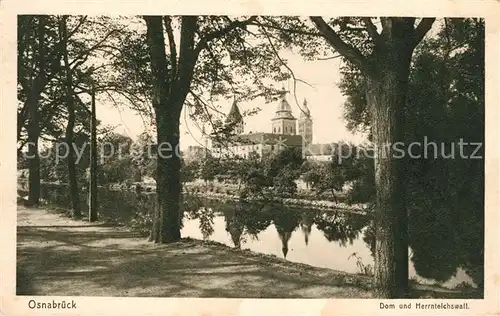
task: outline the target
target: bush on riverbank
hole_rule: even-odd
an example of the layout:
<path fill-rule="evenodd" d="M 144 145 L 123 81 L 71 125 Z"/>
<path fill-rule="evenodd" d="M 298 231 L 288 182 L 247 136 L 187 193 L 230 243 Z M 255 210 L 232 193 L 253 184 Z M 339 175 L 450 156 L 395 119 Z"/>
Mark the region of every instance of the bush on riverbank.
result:
<path fill-rule="evenodd" d="M 238 191 L 238 186 L 230 184 L 212 183 L 208 184 L 192 183 L 185 183 L 185 189 L 190 193 L 209 198 L 223 198 L 235 201 L 243 200 L 252 201 L 262 201 L 282 203 L 286 205 L 295 206 L 309 207 L 317 209 L 340 209 L 354 211 L 366 211 L 366 204 L 349 204 L 345 203 L 345 195 L 342 199 L 339 197 L 337 202 L 330 200 L 322 200 L 310 193 L 301 192 L 292 198 L 287 198 L 275 197 L 269 192 L 265 192 L 260 196 L 242 195 L 242 191 Z"/>

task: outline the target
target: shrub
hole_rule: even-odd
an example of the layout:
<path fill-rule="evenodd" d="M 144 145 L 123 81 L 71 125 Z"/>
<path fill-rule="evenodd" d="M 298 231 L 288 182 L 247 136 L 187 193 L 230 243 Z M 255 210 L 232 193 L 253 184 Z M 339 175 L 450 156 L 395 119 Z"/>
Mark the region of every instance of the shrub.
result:
<path fill-rule="evenodd" d="M 137 212 L 130 222 L 130 227 L 137 231 L 142 235 L 145 236 L 149 235 L 152 225 L 153 221 L 152 218 L 152 214 L 148 212 Z"/>

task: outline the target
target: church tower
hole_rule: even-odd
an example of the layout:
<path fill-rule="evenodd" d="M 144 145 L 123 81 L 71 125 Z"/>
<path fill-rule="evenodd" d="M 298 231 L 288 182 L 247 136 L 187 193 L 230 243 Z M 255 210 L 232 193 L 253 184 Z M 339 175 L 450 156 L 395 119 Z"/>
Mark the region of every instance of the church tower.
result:
<path fill-rule="evenodd" d="M 238 134 L 243 134 L 244 130 L 244 121 L 237 104 L 236 99 L 235 99 L 233 103 L 229 113 L 226 120 L 226 124 L 233 124 L 234 128 L 233 130 L 235 134 L 240 135 Z"/>
<path fill-rule="evenodd" d="M 206 158 L 208 157 L 209 151 L 209 137 L 207 133 L 206 134 L 205 124 L 203 124 L 202 127 L 202 135 L 203 147 L 203 157 Z"/>
<path fill-rule="evenodd" d="M 311 144 L 312 144 L 313 138 L 312 126 L 313 124 L 310 111 L 307 105 L 307 101 L 308 100 L 304 99 L 303 105 L 298 122 L 298 131 L 299 135 L 301 135 L 304 141 L 304 145 L 307 146 Z"/>
<path fill-rule="evenodd" d="M 296 118 L 293 116 L 291 107 L 289 103 L 287 102 L 286 97 L 287 93 L 283 87 L 282 91 L 282 95 L 281 99 L 278 104 L 275 114 L 274 118 L 272 118 L 272 134 L 291 135 L 296 135 Z"/>

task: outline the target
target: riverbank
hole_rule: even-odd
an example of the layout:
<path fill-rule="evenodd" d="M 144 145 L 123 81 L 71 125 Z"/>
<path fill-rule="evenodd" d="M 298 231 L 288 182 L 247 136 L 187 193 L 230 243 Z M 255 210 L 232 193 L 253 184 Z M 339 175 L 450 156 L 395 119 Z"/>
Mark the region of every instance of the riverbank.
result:
<path fill-rule="evenodd" d="M 273 199 L 269 200 L 251 199 L 246 200 L 246 202 L 252 202 L 268 204 L 278 204 L 293 208 L 296 207 L 302 207 L 315 210 L 324 211 L 345 211 L 365 215 L 369 213 L 369 208 L 365 205 L 351 205 L 344 203 L 337 203 L 329 201 L 310 200 L 287 198 L 281 199 Z M 222 202 L 239 202 L 240 198 L 236 196 L 222 193 L 208 192 L 189 192 L 189 193 L 199 197 L 215 200 Z"/>
<path fill-rule="evenodd" d="M 320 200 L 310 196 L 307 198 L 286 198 L 272 197 L 266 200 L 255 198 L 249 198 L 245 201 L 272 204 L 281 204 L 290 207 L 301 207 L 324 211 L 332 210 L 333 211 L 348 211 L 365 215 L 370 212 L 368 204 L 350 204 L 343 202 L 339 202 L 327 200 Z M 186 183 L 184 186 L 184 191 L 190 194 L 206 198 L 219 200 L 225 202 L 236 202 L 240 201 L 240 197 L 234 188 L 229 185 L 217 184 L 202 185 L 191 183 Z"/>
<path fill-rule="evenodd" d="M 289 207 L 294 207 L 307 208 L 322 211 L 347 211 L 365 215 L 369 213 L 370 209 L 368 204 L 350 204 L 340 201 L 338 202 L 318 199 L 312 196 L 308 196 L 308 198 L 275 198 L 271 197 L 265 200 L 254 198 L 247 198 L 246 201 L 248 202 L 283 205 Z M 183 192 L 195 196 L 223 202 L 241 202 L 240 196 L 235 186 L 227 184 L 213 183 L 206 185 L 198 183 L 189 182 L 184 184 Z M 104 186 L 98 186 L 102 189 L 106 189 L 112 191 L 118 191 L 127 190 L 137 192 L 136 188 L 137 184 L 141 186 L 141 194 L 155 194 L 156 190 L 155 184 L 137 182 L 130 184 L 112 184 Z M 27 182 L 23 181 L 18 181 L 18 195 L 22 196 L 27 194 Z M 62 183 L 44 182 L 42 180 L 42 185 L 47 185 L 64 186 L 67 184 Z"/>
<path fill-rule="evenodd" d="M 177 243 L 157 245 L 148 242 L 136 233 L 122 227 L 111 227 L 102 223 L 89 223 L 64 217 L 49 208 L 28 208 L 18 205 L 17 252 L 17 287 L 18 295 L 35 295 L 175 297 L 308 298 L 371 298 L 371 279 L 362 275 L 352 274 L 290 262 L 281 258 L 234 249 L 221 244 L 192 239 L 184 239 Z M 412 292 L 413 297 L 464 297 L 463 293 L 430 286 L 414 285 Z"/>

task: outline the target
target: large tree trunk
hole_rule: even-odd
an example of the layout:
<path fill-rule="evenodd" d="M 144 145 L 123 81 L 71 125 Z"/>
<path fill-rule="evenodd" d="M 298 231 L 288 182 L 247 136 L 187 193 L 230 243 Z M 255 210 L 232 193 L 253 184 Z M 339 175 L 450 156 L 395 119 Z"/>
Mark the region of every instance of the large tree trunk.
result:
<path fill-rule="evenodd" d="M 367 100 L 370 107 L 372 118 L 372 132 L 376 148 L 375 163 L 375 181 L 377 190 L 375 212 L 376 241 L 375 258 L 375 295 L 379 298 L 403 298 L 408 296 L 408 223 L 407 212 L 405 203 L 404 174 L 406 155 L 401 155 L 395 148 L 404 148 L 396 144 L 403 141 L 403 116 L 407 93 L 410 63 L 412 51 L 407 44 L 407 40 L 404 36 L 404 32 L 391 34 L 386 44 L 384 51 L 375 51 L 376 71 L 372 77 L 368 79 Z"/>
<path fill-rule="evenodd" d="M 38 16 L 38 58 L 39 74 L 30 89 L 27 102 L 30 119 L 28 129 L 28 136 L 29 182 L 29 191 L 28 196 L 30 205 L 34 205 L 39 203 L 40 195 L 40 163 L 38 146 L 38 142 L 40 134 L 40 119 L 39 106 L 40 94 L 35 88 L 45 81 L 46 76 L 45 71 L 45 30 L 46 16 Z"/>
<path fill-rule="evenodd" d="M 40 163 L 38 146 L 39 134 L 39 124 L 38 101 L 34 99 L 30 104 L 30 114 L 31 118 L 29 123 L 28 132 L 28 169 L 29 167 L 28 188 L 29 191 L 28 196 L 29 202 L 31 205 L 35 205 L 39 203 L 40 195 Z"/>
<path fill-rule="evenodd" d="M 98 191 L 98 183 L 97 144 L 97 133 L 96 129 L 97 125 L 96 114 L 96 102 L 95 98 L 96 92 L 93 84 L 92 83 L 91 100 L 91 137 L 90 160 L 90 164 L 89 171 L 90 175 L 88 191 L 89 197 L 89 221 L 92 222 L 97 221 L 98 217 L 98 201 L 97 197 Z"/>
<path fill-rule="evenodd" d="M 185 95 L 181 96 L 180 91 L 173 91 L 172 82 L 167 65 L 162 19 L 160 16 L 145 17 L 147 28 L 148 44 L 150 53 L 153 82 L 153 106 L 155 110 L 157 129 L 157 163 L 156 176 L 157 188 L 156 192 L 157 196 L 156 207 L 150 239 L 156 243 L 174 242 L 180 240 L 180 196 L 181 192 L 180 175 L 180 158 L 178 154 L 179 138 L 179 119 Z"/>
<path fill-rule="evenodd" d="M 372 133 L 376 148 L 375 169 L 375 178 L 377 194 L 375 211 L 376 227 L 375 278 L 376 296 L 380 298 L 401 298 L 408 295 L 408 225 L 407 213 L 404 202 L 403 174 L 405 163 L 402 157 L 396 158 L 393 145 L 403 140 L 403 114 L 408 85 L 411 57 L 414 49 L 432 27 L 435 18 L 423 18 L 415 28 L 415 18 L 395 18 L 380 17 L 382 28 L 380 34 L 370 18 L 362 18 L 363 22 L 374 46 L 373 52 L 367 57 L 360 49 L 347 43 L 320 17 L 309 17 L 329 44 L 363 73 L 367 79 L 367 102 L 370 109 Z"/>
<path fill-rule="evenodd" d="M 74 128 L 76 119 L 75 110 L 75 106 L 73 96 L 73 83 L 71 69 L 69 65 L 68 54 L 68 42 L 66 21 L 67 17 L 63 16 L 60 21 L 60 27 L 61 41 L 64 43 L 63 48 L 63 55 L 65 67 L 66 79 L 66 99 L 68 114 L 68 120 L 66 128 L 66 142 L 68 146 L 68 155 L 67 160 L 69 188 L 70 188 L 70 193 L 72 204 L 72 215 L 76 218 L 80 218 L 81 214 L 79 194 L 77 178 L 77 173 L 75 160 L 74 141 Z"/>
<path fill-rule="evenodd" d="M 165 111 L 161 110 L 156 112 L 157 122 L 157 137 L 158 141 L 157 162 L 157 209 L 156 213 L 152 239 L 156 242 L 162 243 L 178 241 L 181 237 L 180 232 L 180 200 L 181 194 L 180 171 L 180 158 L 178 153 L 179 139 L 179 118 L 172 115 L 172 111 Z"/>
<path fill-rule="evenodd" d="M 80 201 L 79 194 L 77 178 L 77 173 L 75 159 L 75 154 L 73 146 L 74 142 L 73 137 L 74 132 L 73 132 L 75 120 L 74 105 L 69 105 L 74 102 L 68 100 L 68 122 L 66 130 L 66 139 L 69 149 L 67 161 L 69 186 L 72 205 L 72 213 L 73 217 L 77 218 L 81 217 Z"/>

